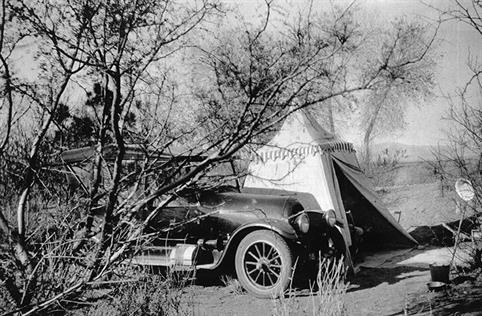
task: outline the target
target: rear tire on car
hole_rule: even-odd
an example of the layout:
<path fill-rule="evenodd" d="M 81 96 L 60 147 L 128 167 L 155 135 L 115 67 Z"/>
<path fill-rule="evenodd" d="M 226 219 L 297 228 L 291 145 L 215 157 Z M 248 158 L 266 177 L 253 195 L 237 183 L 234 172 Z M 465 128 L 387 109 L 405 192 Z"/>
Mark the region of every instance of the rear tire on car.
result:
<path fill-rule="evenodd" d="M 291 281 L 293 261 L 293 255 L 291 249 L 283 238 L 275 232 L 266 230 L 259 230 L 250 233 L 242 240 L 238 246 L 235 257 L 235 267 L 239 282 L 247 291 L 261 298 L 273 298 L 284 294 Z"/>

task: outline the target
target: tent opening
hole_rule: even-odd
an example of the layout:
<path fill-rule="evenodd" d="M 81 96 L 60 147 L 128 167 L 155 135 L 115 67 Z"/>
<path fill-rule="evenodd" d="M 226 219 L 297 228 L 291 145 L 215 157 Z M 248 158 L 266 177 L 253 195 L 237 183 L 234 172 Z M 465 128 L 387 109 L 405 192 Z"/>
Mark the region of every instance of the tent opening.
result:
<path fill-rule="evenodd" d="M 346 212 L 350 211 L 355 225 L 362 228 L 364 232 L 361 243 L 358 247 L 363 250 L 370 250 L 399 247 L 406 245 L 413 246 L 395 227 L 391 225 L 387 225 L 387 221 L 385 217 L 381 215 L 380 211 L 358 190 L 352 182 L 345 174 L 336 161 L 334 161 L 334 167 L 340 190 L 341 197 Z"/>

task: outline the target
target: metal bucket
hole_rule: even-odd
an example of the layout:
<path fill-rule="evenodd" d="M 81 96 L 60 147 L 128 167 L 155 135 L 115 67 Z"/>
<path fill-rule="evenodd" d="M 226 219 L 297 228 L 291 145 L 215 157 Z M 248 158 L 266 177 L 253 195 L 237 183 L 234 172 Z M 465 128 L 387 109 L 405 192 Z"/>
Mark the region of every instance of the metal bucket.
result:
<path fill-rule="evenodd" d="M 449 277 L 450 265 L 432 264 L 430 264 L 430 268 L 431 280 L 434 282 L 441 282 L 448 283 L 449 281 Z"/>

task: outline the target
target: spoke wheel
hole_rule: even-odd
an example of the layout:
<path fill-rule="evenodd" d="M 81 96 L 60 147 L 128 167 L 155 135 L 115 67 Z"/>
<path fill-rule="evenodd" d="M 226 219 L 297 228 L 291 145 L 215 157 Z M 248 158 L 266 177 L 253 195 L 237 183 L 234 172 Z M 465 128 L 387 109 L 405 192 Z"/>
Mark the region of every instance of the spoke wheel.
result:
<path fill-rule="evenodd" d="M 283 293 L 288 286 L 290 281 L 292 264 L 293 260 L 291 251 L 283 238 L 274 232 L 265 230 L 260 230 L 248 234 L 240 243 L 236 252 L 235 265 L 238 278 L 241 284 L 246 290 L 259 297 L 268 298 L 276 297 Z"/>

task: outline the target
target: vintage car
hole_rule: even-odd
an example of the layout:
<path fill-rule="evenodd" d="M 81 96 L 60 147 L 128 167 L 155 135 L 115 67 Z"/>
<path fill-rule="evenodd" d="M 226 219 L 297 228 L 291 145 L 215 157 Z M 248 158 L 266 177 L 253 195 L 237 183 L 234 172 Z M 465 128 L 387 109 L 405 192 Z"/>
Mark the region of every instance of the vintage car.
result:
<path fill-rule="evenodd" d="M 270 298 L 280 295 L 289 285 L 295 264 L 298 268 L 313 263 L 318 263 L 320 256 L 338 258 L 345 254 L 345 244 L 339 223 L 333 210 L 304 209 L 300 202 L 289 196 L 260 194 L 253 190 L 244 194 L 239 185 L 220 187 L 215 190 L 186 189 L 151 221 L 145 232 L 156 236 L 148 246 L 144 246 L 130 261 L 135 264 L 175 268 L 183 267 L 193 269 L 221 269 L 225 271 L 234 270 L 241 285 L 249 292 L 259 297 Z M 64 153 L 64 162 L 75 162 L 79 150 Z M 151 210 L 147 208 L 136 215 L 144 219 Z M 80 157 L 85 160 L 87 156 L 85 149 Z"/>
<path fill-rule="evenodd" d="M 234 268 L 240 284 L 249 292 L 259 297 L 273 297 L 279 295 L 289 286 L 295 261 L 301 266 L 311 260 L 317 262 L 319 255 L 336 258 L 344 254 L 344 242 L 333 210 L 305 210 L 298 201 L 290 197 L 230 192 L 203 191 L 186 198 L 182 198 L 163 210 L 154 220 L 148 230 L 159 233 L 153 244 L 133 259 L 134 263 L 155 266 L 189 266 L 197 269 Z"/>

